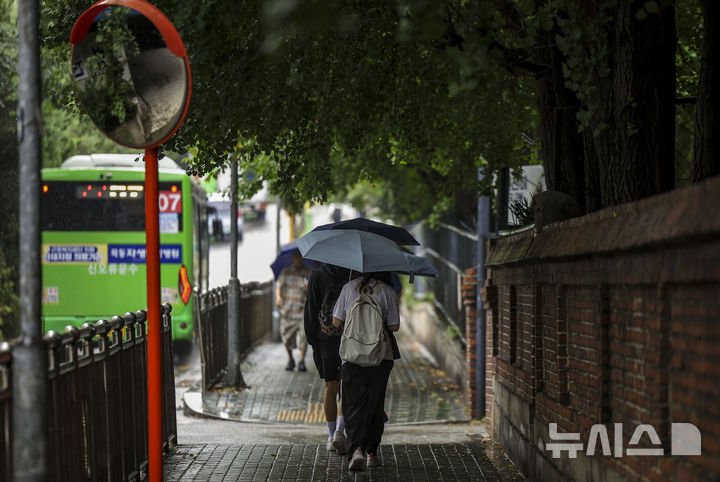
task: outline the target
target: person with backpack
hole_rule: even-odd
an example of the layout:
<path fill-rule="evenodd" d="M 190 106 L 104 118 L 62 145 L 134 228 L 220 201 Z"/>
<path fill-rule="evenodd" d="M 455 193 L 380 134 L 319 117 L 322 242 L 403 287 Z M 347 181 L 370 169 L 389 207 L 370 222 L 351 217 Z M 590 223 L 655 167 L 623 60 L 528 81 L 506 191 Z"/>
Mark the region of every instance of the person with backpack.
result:
<path fill-rule="evenodd" d="M 394 335 L 400 326 L 399 308 L 397 294 L 393 288 L 390 273 L 368 273 L 345 284 L 339 296 L 333 312 L 333 324 L 343 329 L 340 346 L 342 395 L 348 441 L 350 445 L 349 456 L 349 470 L 361 470 L 364 466 L 373 467 L 380 466 L 381 462 L 377 455 L 384 428 L 385 418 L 384 403 L 388 380 L 395 360 L 401 358 Z"/>
<path fill-rule="evenodd" d="M 317 368 L 319 376 L 325 381 L 325 387 L 323 405 L 329 435 L 326 446 L 327 450 L 345 454 L 347 450 L 347 443 L 342 406 L 342 398 L 338 402 L 340 379 L 340 369 L 341 361 L 339 356 L 340 336 L 342 330 L 333 326 L 333 309 L 342 288 L 349 278 L 350 270 L 341 267 L 327 264 L 323 264 L 313 271 L 308 281 L 307 294 L 304 315 L 304 325 L 306 337 L 313 350 L 313 360 Z"/>

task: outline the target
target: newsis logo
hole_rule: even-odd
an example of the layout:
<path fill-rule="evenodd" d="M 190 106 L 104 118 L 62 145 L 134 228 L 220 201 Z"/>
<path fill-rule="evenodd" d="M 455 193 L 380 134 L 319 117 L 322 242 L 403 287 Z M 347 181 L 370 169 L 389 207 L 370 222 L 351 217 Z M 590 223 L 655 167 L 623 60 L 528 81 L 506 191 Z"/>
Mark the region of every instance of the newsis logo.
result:
<path fill-rule="evenodd" d="M 596 424 L 591 427 L 585 455 L 594 456 L 599 443 L 603 455 L 619 458 L 625 456 L 664 456 L 664 449 L 655 429 L 651 424 L 641 424 L 636 427 L 626 449 L 623 444 L 623 423 L 614 423 L 614 437 L 612 451 L 606 425 Z M 690 423 L 671 423 L 670 455 L 689 456 L 696 456 L 701 455 L 701 434 L 698 428 Z M 579 433 L 557 433 L 557 423 L 549 423 L 549 435 L 551 442 L 547 443 L 545 450 L 552 452 L 552 458 L 560 458 L 563 452 L 567 452 L 568 458 L 577 458 L 577 453 L 583 451 L 584 447 Z M 637 447 L 645 434 L 649 438 L 653 448 L 643 448 Z"/>

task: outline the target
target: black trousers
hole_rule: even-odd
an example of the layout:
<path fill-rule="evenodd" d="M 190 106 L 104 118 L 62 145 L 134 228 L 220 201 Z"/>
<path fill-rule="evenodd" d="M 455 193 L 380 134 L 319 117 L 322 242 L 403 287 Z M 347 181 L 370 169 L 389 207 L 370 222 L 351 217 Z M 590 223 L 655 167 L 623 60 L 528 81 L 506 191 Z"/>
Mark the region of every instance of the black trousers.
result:
<path fill-rule="evenodd" d="M 385 360 L 377 367 L 364 367 L 348 362 L 344 363 L 341 369 L 342 391 L 342 408 L 344 416 L 346 432 L 351 448 L 348 455 L 350 459 L 354 451 L 359 447 L 365 452 L 376 454 L 384 429 L 384 401 L 389 375 L 395 363 L 391 360 Z"/>

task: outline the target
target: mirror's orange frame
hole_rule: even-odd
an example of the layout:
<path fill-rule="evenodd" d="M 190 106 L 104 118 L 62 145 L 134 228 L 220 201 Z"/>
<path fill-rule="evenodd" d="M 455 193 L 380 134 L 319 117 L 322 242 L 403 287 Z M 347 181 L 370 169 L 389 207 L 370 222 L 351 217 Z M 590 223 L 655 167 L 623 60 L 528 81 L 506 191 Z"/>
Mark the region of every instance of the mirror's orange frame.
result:
<path fill-rule="evenodd" d="M 183 113 L 170 133 L 158 142 L 145 147 L 149 148 L 158 146 L 172 137 L 182 123 L 187 113 L 190 101 L 192 81 L 190 66 L 185 48 L 180 36 L 172 23 L 161 11 L 151 4 L 144 0 L 101 0 L 93 5 L 82 14 L 76 21 L 71 32 L 70 41 L 73 47 L 85 38 L 94 20 L 100 12 L 111 6 L 123 6 L 137 11 L 149 19 L 160 32 L 169 50 L 175 55 L 185 61 L 188 81 L 187 96 Z"/>

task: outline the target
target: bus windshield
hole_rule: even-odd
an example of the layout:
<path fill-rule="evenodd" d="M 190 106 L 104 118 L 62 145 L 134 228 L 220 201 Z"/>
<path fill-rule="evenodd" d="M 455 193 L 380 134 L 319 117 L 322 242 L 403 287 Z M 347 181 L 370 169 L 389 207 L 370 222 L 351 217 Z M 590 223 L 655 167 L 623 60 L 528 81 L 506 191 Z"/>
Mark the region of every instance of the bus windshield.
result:
<path fill-rule="evenodd" d="M 76 181 L 47 181 L 42 184 L 41 230 L 46 231 L 145 231 L 144 183 L 138 181 L 116 182 Z M 162 182 L 159 184 L 160 198 L 160 214 L 161 232 L 182 232 L 182 208 L 180 183 Z"/>

